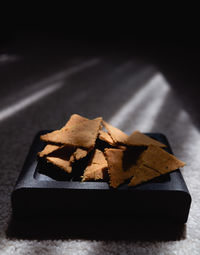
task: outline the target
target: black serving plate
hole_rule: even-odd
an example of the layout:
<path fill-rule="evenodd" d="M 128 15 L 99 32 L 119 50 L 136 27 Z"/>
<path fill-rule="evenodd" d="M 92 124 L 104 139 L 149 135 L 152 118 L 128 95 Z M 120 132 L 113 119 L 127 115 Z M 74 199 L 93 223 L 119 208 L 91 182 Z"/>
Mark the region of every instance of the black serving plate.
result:
<path fill-rule="evenodd" d="M 133 221 L 144 220 L 156 220 L 185 223 L 188 217 L 191 201 L 191 197 L 181 173 L 177 170 L 160 178 L 154 180 L 134 187 L 129 187 L 126 183 L 116 189 L 110 188 L 107 182 L 81 182 L 75 178 L 66 179 L 62 174 L 47 176 L 42 169 L 43 165 L 37 160 L 37 152 L 41 151 L 46 144 L 39 139 L 40 135 L 50 131 L 41 131 L 36 136 L 31 147 L 22 170 L 12 194 L 12 202 L 13 216 L 17 218 L 32 217 L 63 217 L 68 219 L 72 216 L 78 219 L 88 217 L 98 217 L 125 218 Z M 167 151 L 172 153 L 170 146 L 166 138 L 163 134 L 155 133 L 148 133 L 149 136 L 167 145 Z"/>

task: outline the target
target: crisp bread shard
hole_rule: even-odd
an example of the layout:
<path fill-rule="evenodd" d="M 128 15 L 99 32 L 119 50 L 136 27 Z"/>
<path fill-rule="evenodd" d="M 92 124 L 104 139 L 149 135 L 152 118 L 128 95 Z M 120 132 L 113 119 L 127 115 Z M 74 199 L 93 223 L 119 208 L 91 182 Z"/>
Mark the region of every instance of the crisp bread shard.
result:
<path fill-rule="evenodd" d="M 64 146 L 60 148 L 47 155 L 46 158 L 47 162 L 49 162 L 58 167 L 62 169 L 68 173 L 70 173 L 72 172 L 72 168 L 70 160 L 70 158 L 74 151 L 74 147 L 72 147 Z"/>
<path fill-rule="evenodd" d="M 72 171 L 72 167 L 70 161 L 60 158 L 56 157 L 52 157 L 48 156 L 46 157 L 47 161 L 48 162 L 49 162 L 65 171 L 68 173 L 71 173 Z"/>
<path fill-rule="evenodd" d="M 51 144 L 47 144 L 44 149 L 40 152 L 38 154 L 39 157 L 44 157 L 50 154 L 59 149 L 63 148 L 65 146 L 60 146 Z"/>
<path fill-rule="evenodd" d="M 173 155 L 158 147 L 159 146 L 149 145 L 147 150 L 145 150 L 142 154 L 140 158 L 140 162 L 137 169 L 135 171 L 131 180 L 129 184 L 129 186 L 134 186 L 150 180 L 155 179 L 154 178 L 173 171 L 179 168 L 184 166 L 185 164 L 184 162 L 178 159 Z"/>
<path fill-rule="evenodd" d="M 132 166 L 125 170 L 124 169 L 124 152 L 125 154 L 124 150 L 120 149 L 106 149 L 105 152 L 106 157 L 108 164 L 108 172 L 110 179 L 110 186 L 114 188 L 116 188 L 121 184 L 123 183 L 128 179 L 132 177 L 134 172 L 135 172 L 136 165 L 132 165 Z"/>
<path fill-rule="evenodd" d="M 178 159 L 173 155 L 162 149 L 156 146 L 152 145 L 150 145 L 147 150 L 143 153 L 141 161 L 143 165 L 153 169 L 157 171 L 161 174 L 164 174 L 172 171 L 185 166 L 185 162 L 182 161 Z"/>
<path fill-rule="evenodd" d="M 106 129 L 111 137 L 115 143 L 119 143 L 123 144 L 127 142 L 126 141 L 128 137 L 128 135 L 123 132 L 119 129 L 115 127 L 110 124 L 106 123 L 108 122 L 103 121 L 103 125 Z"/>
<path fill-rule="evenodd" d="M 146 182 L 184 166 L 186 164 L 161 148 L 167 146 L 137 131 L 133 132 L 130 136 L 127 135 L 119 129 L 111 125 L 104 121 L 102 122 L 102 118 L 98 118 L 90 120 L 77 114 L 73 114 L 65 125 L 61 129 L 41 136 L 41 140 L 45 141 L 49 143 L 42 151 L 38 153 L 38 157 L 44 157 L 49 162 L 69 173 L 75 170 L 75 162 L 84 158 L 84 164 L 88 164 L 85 169 L 82 177 L 82 181 L 99 180 L 106 180 L 109 174 L 109 182 L 111 187 L 116 188 L 130 178 L 129 186 L 134 186 Z M 97 137 L 101 140 L 105 142 L 104 147 L 99 150 L 101 143 L 96 142 Z M 102 131 L 102 123 L 105 128 L 108 132 Z M 89 155 L 91 160 L 88 162 Z M 103 154 L 101 150 L 105 149 Z M 112 146 L 113 148 L 108 148 Z"/>
<path fill-rule="evenodd" d="M 77 114 L 73 114 L 68 121 L 61 129 L 62 130 L 67 130 L 67 129 L 72 127 L 73 126 L 79 125 L 81 123 L 89 120 L 89 119 L 84 117 Z"/>
<path fill-rule="evenodd" d="M 160 174 L 160 173 L 150 168 L 143 165 L 137 166 L 139 167 L 135 167 L 133 172 L 133 176 L 131 180 L 128 185 L 129 186 L 135 186 L 141 184 L 141 183 L 149 181 L 161 175 Z"/>
<path fill-rule="evenodd" d="M 81 123 L 83 123 L 89 120 L 90 119 L 88 119 L 77 114 L 73 114 L 67 122 L 61 129 L 51 132 L 47 134 L 43 135 L 40 136 L 40 139 L 47 142 L 51 142 L 53 141 L 49 141 L 47 140 L 52 138 L 50 137 L 54 137 L 55 140 L 55 136 L 56 136 L 60 134 L 61 135 L 63 130 L 64 131 L 65 131 L 71 128 L 72 127 L 79 125 Z"/>
<path fill-rule="evenodd" d="M 128 137 L 125 143 L 130 146 L 145 146 L 154 145 L 160 147 L 166 147 L 166 145 L 154 139 L 153 139 L 146 135 L 141 133 L 142 132 L 136 131 L 135 131 L 129 136 Z"/>
<path fill-rule="evenodd" d="M 113 140 L 111 136 L 106 132 L 102 130 L 100 130 L 99 133 L 99 139 L 106 142 L 107 143 L 113 146 L 117 144 L 113 141 Z"/>
<path fill-rule="evenodd" d="M 77 148 L 71 156 L 70 158 L 70 162 L 73 163 L 76 161 L 77 161 L 87 156 L 88 152 L 89 151 L 81 148 Z"/>
<path fill-rule="evenodd" d="M 99 130 L 101 126 L 102 118 L 95 118 L 97 119 L 90 120 L 86 120 L 76 123 L 77 124 L 68 125 L 66 129 L 57 130 L 47 134 L 40 136 L 41 140 L 52 143 L 68 145 L 69 146 L 73 146 L 82 147 L 88 149 L 90 149 L 94 147 L 97 136 L 98 136 Z"/>
<path fill-rule="evenodd" d="M 108 165 L 104 155 L 103 152 L 97 149 L 95 149 L 92 159 L 90 163 L 86 168 L 83 175 L 82 180 L 83 181 L 95 180 L 104 179 L 105 173 L 107 169 Z"/>

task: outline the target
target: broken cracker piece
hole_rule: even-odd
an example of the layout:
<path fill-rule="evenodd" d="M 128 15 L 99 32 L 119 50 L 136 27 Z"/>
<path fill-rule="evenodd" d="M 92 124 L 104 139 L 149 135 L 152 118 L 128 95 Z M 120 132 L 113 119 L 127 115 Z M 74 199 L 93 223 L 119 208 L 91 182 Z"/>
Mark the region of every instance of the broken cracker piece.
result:
<path fill-rule="evenodd" d="M 41 140 L 48 142 L 57 143 L 66 145 L 73 146 L 81 147 L 89 149 L 93 147 L 94 147 L 97 136 L 98 135 L 102 120 L 102 118 L 101 117 L 93 120 L 89 120 L 83 121 L 74 125 L 69 126 L 66 130 L 63 129 L 54 131 L 41 136 Z"/>
<path fill-rule="evenodd" d="M 142 164 L 148 167 L 158 171 L 161 174 L 165 174 L 182 167 L 185 166 L 185 162 L 182 161 L 178 159 L 173 155 L 158 147 L 153 145 L 150 145 L 147 150 L 143 153 L 141 161 L 142 161 Z"/>
<path fill-rule="evenodd" d="M 56 157 L 52 157 L 48 156 L 46 158 L 48 162 L 49 162 L 62 169 L 68 173 L 71 173 L 72 172 L 72 168 L 70 162 L 68 160 Z"/>
<path fill-rule="evenodd" d="M 109 134 L 112 138 L 115 143 L 122 143 L 122 144 L 126 143 L 127 137 L 128 139 L 128 135 L 123 132 L 119 129 L 115 127 L 110 124 L 106 123 L 108 122 L 103 121 L 103 126 L 105 127 Z"/>
<path fill-rule="evenodd" d="M 56 166 L 60 168 L 69 173 L 73 172 L 72 171 L 72 169 L 70 159 L 71 155 L 73 154 L 75 149 L 74 147 L 63 146 L 49 154 L 48 155 L 46 158 L 47 161 L 50 162 Z"/>
<path fill-rule="evenodd" d="M 86 168 L 83 175 L 82 181 L 95 180 L 97 180 L 102 179 L 103 181 L 105 175 L 105 171 L 107 170 L 108 165 L 104 155 L 103 152 L 97 149 L 96 149 L 94 153 L 93 157 L 90 163 Z"/>
<path fill-rule="evenodd" d="M 111 145 L 114 146 L 115 144 L 115 143 L 110 135 L 106 132 L 102 130 L 100 130 L 99 133 L 99 139 L 106 142 Z"/>
<path fill-rule="evenodd" d="M 55 151 L 63 147 L 63 146 L 54 145 L 50 144 L 47 144 L 44 149 L 40 152 L 38 152 L 38 156 L 41 157 L 48 156 L 46 155 L 50 154 Z"/>
<path fill-rule="evenodd" d="M 79 160 L 85 157 L 87 157 L 85 156 L 89 153 L 87 152 L 89 151 L 79 148 L 78 147 L 74 153 L 75 160 Z"/>
<path fill-rule="evenodd" d="M 114 188 L 118 187 L 121 184 L 126 180 L 133 176 L 133 174 L 137 165 L 134 165 L 125 171 L 124 172 L 123 164 L 124 154 L 124 150 L 120 149 L 106 149 L 105 152 L 106 157 L 108 164 L 108 171 L 110 178 L 110 186 Z"/>
<path fill-rule="evenodd" d="M 87 150 L 81 148 L 77 148 L 73 154 L 71 155 L 70 160 L 71 163 L 75 163 L 74 162 L 79 160 L 87 156 L 88 152 Z"/>
<path fill-rule="evenodd" d="M 128 185 L 129 186 L 135 186 L 141 184 L 141 183 L 149 181 L 161 175 L 160 174 L 160 173 L 150 168 L 143 165 L 141 165 L 139 166 L 134 169 L 133 176 L 131 180 Z"/>
<path fill-rule="evenodd" d="M 65 130 L 69 129 L 74 126 L 78 125 L 82 122 L 88 121 L 90 119 L 81 116 L 77 114 L 73 114 L 68 121 L 61 129 L 61 130 Z"/>
<path fill-rule="evenodd" d="M 151 138 L 148 136 L 138 131 L 134 131 L 130 136 L 129 135 L 125 143 L 130 146 L 145 146 L 154 145 L 160 147 L 167 147 L 166 145 L 152 138 Z"/>

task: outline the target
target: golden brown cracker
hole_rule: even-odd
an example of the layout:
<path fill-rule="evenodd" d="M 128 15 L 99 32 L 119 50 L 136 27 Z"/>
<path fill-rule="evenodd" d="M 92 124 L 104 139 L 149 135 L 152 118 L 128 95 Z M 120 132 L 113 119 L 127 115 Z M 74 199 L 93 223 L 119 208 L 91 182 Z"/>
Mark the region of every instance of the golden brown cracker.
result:
<path fill-rule="evenodd" d="M 70 129 L 72 127 L 78 125 L 83 122 L 87 121 L 90 119 L 81 116 L 77 114 L 73 114 L 68 121 L 61 129 L 64 130 Z"/>
<path fill-rule="evenodd" d="M 48 162 L 50 162 L 60 168 L 69 173 L 71 173 L 72 169 L 70 159 L 71 156 L 74 152 L 75 148 L 73 147 L 66 146 L 62 146 L 62 147 L 56 150 L 49 154 L 48 155 L 46 158 Z"/>
<path fill-rule="evenodd" d="M 72 171 L 71 163 L 67 160 L 62 158 L 54 157 L 47 156 L 46 158 L 48 162 L 49 162 L 62 169 L 68 173 L 71 173 Z"/>
<path fill-rule="evenodd" d="M 142 158 L 142 164 L 150 168 L 157 170 L 160 174 L 164 174 L 170 172 L 179 168 L 185 166 L 185 163 L 182 161 L 178 159 L 173 155 L 160 148 L 156 146 L 150 145 L 147 150 L 143 153 Z"/>
<path fill-rule="evenodd" d="M 146 135 L 138 131 L 134 131 L 130 136 L 129 135 L 126 141 L 126 144 L 132 146 L 146 146 L 153 145 L 161 147 L 165 147 L 167 146 L 162 143 L 154 139 L 153 139 Z"/>
<path fill-rule="evenodd" d="M 89 153 L 87 152 L 89 151 L 79 148 L 78 147 L 74 153 L 75 159 L 78 160 L 83 159 L 81 158 L 87 157 L 85 156 Z"/>
<path fill-rule="evenodd" d="M 54 132 L 48 133 L 48 136 L 47 135 L 46 133 L 46 135 L 42 135 L 40 136 L 41 140 L 45 140 L 49 138 L 48 137 L 49 136 L 54 135 L 60 134 L 59 130 L 60 131 L 66 131 L 66 130 L 71 128 L 72 127 L 79 125 L 79 124 L 89 120 L 90 119 L 88 119 L 77 114 L 75 114 L 71 115 L 71 116 L 67 122 L 61 129 L 53 131 Z"/>
<path fill-rule="evenodd" d="M 97 149 L 94 152 L 93 157 L 90 163 L 86 168 L 83 175 L 82 181 L 95 180 L 104 179 L 105 173 L 105 172 L 107 169 L 108 165 L 104 155 L 103 152 Z"/>
<path fill-rule="evenodd" d="M 122 144 L 126 143 L 127 137 L 128 139 L 128 135 L 123 132 L 119 129 L 115 127 L 110 124 L 106 123 L 108 122 L 103 121 L 103 126 L 105 127 L 109 134 L 112 138 L 115 143 L 122 143 Z"/>
<path fill-rule="evenodd" d="M 81 148 L 77 148 L 73 154 L 72 154 L 70 158 L 70 162 L 72 162 L 72 163 L 81 159 L 87 156 L 88 152 L 87 150 Z"/>
<path fill-rule="evenodd" d="M 114 188 L 118 187 L 121 184 L 126 180 L 133 176 L 134 171 L 136 166 L 133 166 L 128 169 L 127 168 L 125 172 L 124 169 L 123 164 L 124 154 L 124 150 L 120 149 L 106 149 L 105 152 L 106 157 L 108 164 L 108 171 L 110 178 L 110 186 Z"/>
<path fill-rule="evenodd" d="M 100 127 L 102 120 L 102 118 L 97 118 L 93 120 L 88 120 L 68 126 L 69 127 L 65 130 L 57 130 L 47 134 L 40 137 L 43 141 L 62 144 L 73 146 L 81 147 L 89 149 L 93 147 L 94 147 L 97 136 L 99 132 Z"/>
<path fill-rule="evenodd" d="M 155 178 L 156 177 L 160 176 L 160 173 L 150 168 L 143 165 L 137 165 L 139 166 L 134 168 L 133 176 L 131 180 L 128 185 L 129 186 L 135 186 L 141 184 L 141 183 L 149 181 Z"/>
<path fill-rule="evenodd" d="M 46 155 L 50 154 L 55 151 L 58 150 L 58 149 L 64 147 L 62 146 L 55 145 L 49 144 L 47 144 L 44 149 L 40 152 L 38 152 L 38 156 L 41 157 L 48 156 Z"/>
<path fill-rule="evenodd" d="M 106 142 L 111 145 L 114 146 L 115 144 L 115 143 L 111 137 L 108 133 L 102 130 L 100 130 L 99 133 L 99 139 Z"/>

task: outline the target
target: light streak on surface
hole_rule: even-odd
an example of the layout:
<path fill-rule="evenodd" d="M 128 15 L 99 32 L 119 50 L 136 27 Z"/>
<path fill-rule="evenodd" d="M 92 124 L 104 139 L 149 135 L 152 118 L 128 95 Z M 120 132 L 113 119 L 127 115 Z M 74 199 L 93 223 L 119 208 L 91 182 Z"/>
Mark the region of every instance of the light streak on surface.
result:
<path fill-rule="evenodd" d="M 71 68 L 65 71 L 59 73 L 38 83 L 36 87 L 38 87 L 41 85 L 48 85 L 43 88 L 29 95 L 14 103 L 0 111 L 0 121 L 4 120 L 9 117 L 39 100 L 44 97 L 50 94 L 64 86 L 63 79 L 69 77 L 69 76 L 95 65 L 99 63 L 99 59 L 92 59 Z"/>

